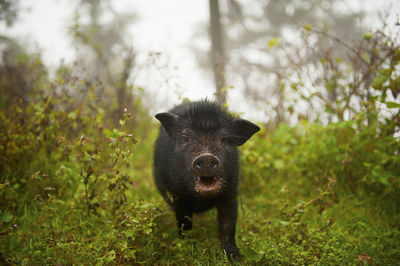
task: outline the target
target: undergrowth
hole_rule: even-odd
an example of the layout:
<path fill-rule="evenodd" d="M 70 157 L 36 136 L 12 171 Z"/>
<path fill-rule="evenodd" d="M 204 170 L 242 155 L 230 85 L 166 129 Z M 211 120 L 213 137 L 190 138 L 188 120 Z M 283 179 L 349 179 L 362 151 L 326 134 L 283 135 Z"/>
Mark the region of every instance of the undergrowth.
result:
<path fill-rule="evenodd" d="M 0 229 L 0 264 L 9 265 L 131 265 L 135 264 L 224 265 L 229 263 L 222 251 L 217 236 L 216 209 L 193 217 L 193 229 L 182 238 L 178 236 L 174 215 L 157 191 L 152 179 L 152 153 L 158 127 L 141 104 L 140 95 L 129 94 L 129 110 L 123 110 L 115 98 L 115 89 L 98 82 L 86 82 L 74 77 L 67 68 L 59 70 L 51 81 L 36 60 L 22 63 L 22 71 L 16 80 L 10 75 L 3 75 L 0 84 Z M 400 50 L 397 43 L 379 34 L 368 37 L 350 65 L 330 57 L 321 59 L 321 63 L 326 72 L 319 89 L 329 96 L 333 92 L 332 84 L 338 84 L 338 93 L 333 105 L 329 100 L 325 115 L 333 122 L 326 125 L 301 121 L 294 127 L 281 123 L 273 131 L 261 124 L 262 130 L 241 148 L 241 164 L 239 188 L 239 206 L 236 239 L 239 249 L 244 258 L 243 264 L 276 265 L 400 265 L 400 143 L 399 139 L 400 105 L 398 101 Z M 315 93 L 305 98 L 312 106 L 313 96 L 326 101 L 324 94 Z M 292 84 L 293 90 L 307 85 L 300 81 Z M 26 97 L 20 99 L 13 94 L 20 89 Z M 355 95 L 360 103 L 356 106 L 351 105 Z M 23 88 L 16 81 L 26 78 Z M 338 72 L 343 67 L 350 70 Z"/>
<path fill-rule="evenodd" d="M 180 239 L 176 230 L 174 216 L 156 190 L 152 180 L 152 148 L 158 129 L 149 118 L 133 126 L 134 116 L 126 111 L 116 127 L 106 127 L 104 110 L 96 104 L 95 98 L 89 95 L 84 103 L 88 108 L 65 109 L 63 104 L 65 100 L 60 96 L 47 97 L 21 108 L 1 112 L 1 183 L 0 192 L 1 202 L 0 261 L 4 264 L 36 265 L 41 264 L 115 264 L 119 265 L 144 264 L 212 264 L 219 265 L 228 263 L 218 243 L 215 210 L 194 217 L 194 229 Z M 400 263 L 399 174 L 398 139 L 372 127 L 362 129 L 355 121 L 324 125 L 303 123 L 293 128 L 283 124 L 273 132 L 263 130 L 241 149 L 241 173 L 239 191 L 239 215 L 237 227 L 237 242 L 246 264 L 342 264 L 375 264 L 392 265 Z"/>

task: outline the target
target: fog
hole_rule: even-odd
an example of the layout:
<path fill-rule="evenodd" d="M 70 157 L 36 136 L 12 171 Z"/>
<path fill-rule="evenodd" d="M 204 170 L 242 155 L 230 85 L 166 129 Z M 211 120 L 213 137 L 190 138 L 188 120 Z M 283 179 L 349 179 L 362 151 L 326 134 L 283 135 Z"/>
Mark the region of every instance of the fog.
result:
<path fill-rule="evenodd" d="M 137 67 L 135 74 L 131 76 L 129 81 L 135 87 L 144 87 L 144 93 L 143 98 L 152 113 L 163 110 L 168 109 L 185 98 L 193 100 L 203 98 L 213 98 L 215 88 L 211 72 L 199 66 L 199 55 L 196 50 L 208 51 L 212 48 L 207 31 L 207 26 L 209 22 L 209 9 L 207 1 L 188 1 L 180 0 L 162 1 L 158 0 L 142 1 L 119 0 L 119 1 L 104 1 L 104 8 L 112 7 L 114 12 L 119 14 L 130 13 L 134 14 L 135 18 L 132 23 L 128 25 L 124 41 L 133 46 L 136 53 L 136 63 Z M 80 48 L 74 45 L 75 40 L 71 36 L 70 30 L 75 16 L 79 10 L 79 1 L 60 1 L 48 0 L 36 1 L 20 0 L 19 5 L 19 12 L 17 21 L 10 28 L 0 23 L 0 33 L 20 40 L 30 52 L 40 51 L 44 62 L 52 71 L 62 64 L 72 64 L 76 59 Z M 346 13 L 365 12 L 365 16 L 356 23 L 368 29 L 374 29 L 382 24 L 381 16 L 385 11 L 389 15 L 386 19 L 390 27 L 394 27 L 400 11 L 400 5 L 398 1 L 343 1 L 335 7 L 341 12 Z M 233 77 L 228 76 L 227 85 L 233 88 L 229 89 L 228 102 L 231 109 L 249 118 L 264 121 L 266 113 L 264 105 L 243 100 L 244 84 Z M 268 55 L 264 57 L 258 53 L 247 52 L 248 57 L 262 62 L 269 60 Z M 282 31 L 283 36 L 288 40 L 297 38 L 290 30 Z M 101 23 L 107 23 L 112 18 L 106 14 L 100 18 Z M 88 15 L 83 12 L 79 14 L 82 22 L 86 21 Z M 292 13 L 293 5 L 288 4 L 286 8 L 288 13 Z M 250 7 L 247 1 L 238 1 L 245 6 Z M 263 81 L 258 78 L 257 82 L 271 82 L 267 78 Z M 222 8 L 226 8 L 226 3 L 222 2 Z"/>

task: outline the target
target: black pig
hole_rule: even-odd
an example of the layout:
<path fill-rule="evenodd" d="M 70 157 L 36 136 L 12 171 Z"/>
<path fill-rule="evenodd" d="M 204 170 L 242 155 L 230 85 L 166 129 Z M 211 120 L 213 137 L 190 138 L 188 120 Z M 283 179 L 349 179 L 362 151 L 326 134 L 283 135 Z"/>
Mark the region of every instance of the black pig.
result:
<path fill-rule="evenodd" d="M 190 230 L 192 226 L 191 218 L 193 213 L 197 213 L 205 211 L 216 206 L 218 213 L 219 235 L 222 246 L 229 259 L 239 260 L 240 256 L 235 241 L 235 229 L 237 214 L 237 191 L 239 164 L 237 147 L 245 143 L 253 134 L 257 132 L 260 128 L 247 120 L 236 118 L 222 108 L 219 104 L 206 100 L 184 103 L 174 108 L 168 112 L 160 113 L 155 116 L 162 124 L 155 146 L 154 161 L 154 174 L 156 186 L 164 198 L 172 207 L 175 213 L 179 230 Z"/>

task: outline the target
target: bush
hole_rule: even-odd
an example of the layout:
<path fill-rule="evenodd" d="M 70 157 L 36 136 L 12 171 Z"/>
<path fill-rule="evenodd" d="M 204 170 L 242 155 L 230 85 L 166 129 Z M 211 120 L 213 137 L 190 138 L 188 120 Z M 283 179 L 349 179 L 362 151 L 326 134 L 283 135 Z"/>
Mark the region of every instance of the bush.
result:
<path fill-rule="evenodd" d="M 126 111 L 117 128 L 110 128 L 104 120 L 105 112 L 96 102 L 94 93 L 90 93 L 78 106 L 69 98 L 55 94 L 45 97 L 39 97 L 38 101 L 29 103 L 26 107 L 18 106 L 0 111 L 0 171 L 1 185 L 0 189 L 1 219 L 1 254 L 13 254 L 8 261 L 17 264 L 43 262 L 52 264 L 61 263 L 69 264 L 71 257 L 83 262 L 110 262 L 114 260 L 125 261 L 135 258 L 135 249 L 143 244 L 146 236 L 152 232 L 153 220 L 159 212 L 154 205 L 129 194 L 128 188 L 132 187 L 132 176 L 128 171 L 135 160 L 132 153 L 136 140 L 132 134 L 123 131 L 131 126 L 133 116 Z M 131 200 L 127 201 L 128 193 Z"/>
<path fill-rule="evenodd" d="M 383 128 L 358 126 L 356 121 L 331 123 L 327 126 L 304 123 L 293 128 L 282 123 L 274 132 L 269 133 L 264 130 L 250 141 L 242 151 L 241 164 L 240 199 L 241 213 L 238 236 L 248 262 L 266 264 L 397 264 L 400 260 L 395 250 L 400 248 L 398 239 L 399 235 L 400 189 L 399 183 L 400 169 L 398 152 L 400 147 L 399 138 L 385 134 Z"/>
<path fill-rule="evenodd" d="M 291 128 L 282 123 L 279 128 L 270 134 L 263 132 L 261 138 L 255 138 L 243 152 L 242 164 L 258 166 L 243 169 L 243 175 L 256 177 L 263 185 L 267 186 L 275 176 L 284 176 L 286 181 L 306 188 L 303 192 L 308 193 L 315 187 L 322 188 L 332 179 L 337 181 L 335 188 L 335 195 L 338 196 L 349 193 L 371 199 L 378 200 L 394 213 L 398 213 L 400 209 L 400 160 L 398 155 L 400 147 L 400 142 L 398 138 L 385 133 L 383 125 L 358 128 L 357 121 L 343 121 L 326 126 L 304 123 L 296 127 Z"/>

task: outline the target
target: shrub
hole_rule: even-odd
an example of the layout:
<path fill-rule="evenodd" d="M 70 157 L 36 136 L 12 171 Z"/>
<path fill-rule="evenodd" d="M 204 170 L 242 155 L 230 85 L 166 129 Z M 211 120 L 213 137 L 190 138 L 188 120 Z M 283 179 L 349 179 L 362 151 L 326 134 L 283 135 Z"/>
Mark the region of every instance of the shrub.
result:
<path fill-rule="evenodd" d="M 126 262 L 135 258 L 135 250 L 145 244 L 145 237 L 151 233 L 154 226 L 153 220 L 159 212 L 153 203 L 143 201 L 136 195 L 132 196 L 128 189 L 132 187 L 133 182 L 129 166 L 134 163 L 133 150 L 136 140 L 130 130 L 133 117 L 126 110 L 117 127 L 110 127 L 105 120 L 105 110 L 100 107 L 91 89 L 78 106 L 71 98 L 54 93 L 50 96 L 38 95 L 37 100 L 29 103 L 26 107 L 19 105 L 0 111 L 0 172 L 1 238 L 0 255 L 12 254 L 8 261 L 12 263 L 69 263 L 72 257 L 81 262 L 98 262 L 107 263 L 117 260 Z"/>

